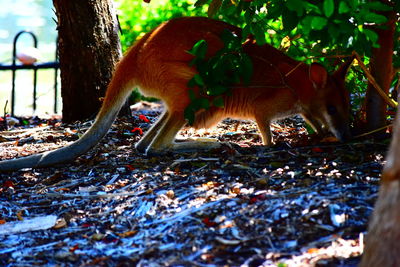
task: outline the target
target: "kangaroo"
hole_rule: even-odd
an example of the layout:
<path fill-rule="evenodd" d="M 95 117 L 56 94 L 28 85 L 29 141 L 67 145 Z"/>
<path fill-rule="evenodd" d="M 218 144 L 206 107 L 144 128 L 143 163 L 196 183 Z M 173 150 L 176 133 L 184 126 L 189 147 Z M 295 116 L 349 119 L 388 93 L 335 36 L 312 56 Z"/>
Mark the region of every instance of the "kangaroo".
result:
<path fill-rule="evenodd" d="M 17 159 L 7 160 L 0 162 L 0 172 L 30 167 L 43 167 L 73 160 L 96 145 L 108 131 L 133 87 L 138 87 L 145 96 L 155 97 L 162 100 L 165 106 L 165 111 L 159 119 L 135 146 L 139 152 L 155 155 L 171 151 L 187 151 L 213 148 L 218 146 L 218 142 L 202 142 L 198 141 L 174 142 L 176 134 L 185 125 L 184 110 L 190 104 L 187 82 L 198 72 L 188 64 L 194 58 L 188 52 L 198 40 L 204 39 L 208 45 L 207 56 L 211 56 L 224 47 L 220 36 L 225 29 L 241 37 L 241 29 L 223 22 L 201 17 L 187 17 L 174 19 L 160 25 L 140 39 L 124 56 L 118 64 L 108 88 L 101 108 L 93 125 L 80 139 L 65 147 L 52 151 Z M 246 86 L 239 84 L 232 90 L 232 94 L 224 98 L 225 104 L 223 108 L 212 107 L 208 110 L 199 111 L 196 115 L 193 128 L 209 128 L 226 117 L 256 120 L 264 145 L 270 145 L 272 141 L 270 129 L 271 120 L 296 114 L 300 114 L 319 132 L 331 131 L 339 140 L 344 141 L 350 137 L 349 122 L 349 94 L 344 87 L 344 77 L 351 62 L 344 63 L 333 75 L 329 75 L 325 69 L 319 64 L 306 65 L 293 59 L 269 45 L 260 46 L 250 39 L 243 44 L 244 51 L 251 57 L 254 69 L 250 83 Z"/>

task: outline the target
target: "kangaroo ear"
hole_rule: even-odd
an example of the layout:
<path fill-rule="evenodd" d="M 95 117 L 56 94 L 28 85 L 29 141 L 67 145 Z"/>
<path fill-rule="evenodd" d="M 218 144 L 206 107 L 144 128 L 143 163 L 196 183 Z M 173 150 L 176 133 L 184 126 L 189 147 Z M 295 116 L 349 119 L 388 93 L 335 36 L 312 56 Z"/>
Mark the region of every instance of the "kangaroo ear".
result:
<path fill-rule="evenodd" d="M 309 69 L 309 77 L 315 89 L 322 88 L 324 88 L 326 85 L 328 77 L 328 73 L 324 67 L 320 64 L 316 63 L 312 63 Z"/>
<path fill-rule="evenodd" d="M 352 56 L 347 60 L 334 72 L 333 76 L 334 76 L 342 80 L 344 80 L 345 76 L 355 57 L 356 56 Z"/>

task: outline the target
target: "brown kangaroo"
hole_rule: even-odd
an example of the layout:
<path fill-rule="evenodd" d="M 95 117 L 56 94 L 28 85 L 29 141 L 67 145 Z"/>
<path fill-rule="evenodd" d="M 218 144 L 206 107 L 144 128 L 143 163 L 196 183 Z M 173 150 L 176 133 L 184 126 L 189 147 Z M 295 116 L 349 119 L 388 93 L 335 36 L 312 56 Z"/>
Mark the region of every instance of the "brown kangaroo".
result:
<path fill-rule="evenodd" d="M 122 105 L 134 87 L 139 87 L 143 94 L 161 99 L 165 106 L 165 112 L 140 141 L 136 145 L 138 151 L 149 154 L 159 154 L 168 151 L 180 151 L 208 149 L 218 146 L 218 142 L 207 142 L 191 141 L 174 143 L 177 132 L 186 124 L 183 112 L 190 102 L 187 83 L 196 74 L 196 70 L 188 64 L 193 58 L 188 52 L 198 40 L 204 39 L 208 45 L 207 56 L 211 56 L 224 47 L 220 37 L 223 30 L 228 30 L 240 36 L 240 29 L 224 22 L 198 17 L 176 18 L 162 24 L 147 34 L 130 49 L 118 64 L 109 86 L 102 106 L 93 125 L 79 140 L 65 147 L 56 150 L 18 159 L 8 160 L 0 162 L 0 171 L 13 170 L 29 167 L 42 167 L 72 160 L 94 147 L 108 131 Z M 263 144 L 271 145 L 270 121 L 274 119 L 300 114 L 319 132 L 329 130 L 339 139 L 343 141 L 350 137 L 349 124 L 349 94 L 344 87 L 344 77 L 351 62 L 344 63 L 333 75 L 328 75 L 327 71 L 319 64 L 307 65 L 294 60 L 269 45 L 258 46 L 251 39 L 243 44 L 244 51 L 251 57 L 254 69 L 250 84 L 246 85 L 236 85 L 231 96 L 226 96 L 224 109 L 215 107 L 196 113 L 194 128 L 208 128 L 226 117 L 250 119 L 255 120 L 261 133 Z"/>

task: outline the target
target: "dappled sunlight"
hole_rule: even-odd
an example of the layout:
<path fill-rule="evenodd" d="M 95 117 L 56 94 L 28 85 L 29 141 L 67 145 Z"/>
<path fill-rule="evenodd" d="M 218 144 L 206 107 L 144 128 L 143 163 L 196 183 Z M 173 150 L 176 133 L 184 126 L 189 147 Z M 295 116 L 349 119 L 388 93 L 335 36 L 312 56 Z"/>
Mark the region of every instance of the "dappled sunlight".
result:
<path fill-rule="evenodd" d="M 132 151 L 130 144 L 140 137 L 138 133 L 131 133 L 128 121 L 118 121 L 121 130 L 113 130 L 95 150 L 81 157 L 74 163 L 65 167 L 23 171 L 14 190 L 2 188 L 1 197 L 12 197 L 25 207 L 20 216 L 28 218 L 34 214 L 57 214 L 60 227 L 57 231 L 49 230 L 53 234 L 44 236 L 39 232 L 20 233 L 18 241 L 31 242 L 38 240 L 48 243 L 46 247 L 35 245 L 21 250 L 23 245 L 0 247 L 0 253 L 7 253 L 13 258 L 23 258 L 40 249 L 44 253 L 55 254 L 57 258 L 66 261 L 81 259 L 85 261 L 102 256 L 126 257 L 134 262 L 146 254 L 149 262 L 167 262 L 172 265 L 183 262 L 201 265 L 211 261 L 217 264 L 239 265 L 256 261 L 265 265 L 283 263 L 292 266 L 317 262 L 335 262 L 359 256 L 362 250 L 359 239 L 365 231 L 368 218 L 376 195 L 384 147 L 368 143 L 299 147 L 283 150 L 278 148 L 246 147 L 223 148 L 218 153 L 205 153 L 170 155 L 159 157 L 145 157 Z M 51 140 L 61 140 L 73 137 L 55 135 L 54 129 L 41 132 L 43 146 L 52 146 Z M 31 142 L 19 147 L 8 146 L 9 153 L 20 154 L 34 146 L 38 137 L 34 137 Z M 8 212 L 4 219 L 11 221 L 16 207 L 11 203 L 3 208 Z M 15 234 L 1 237 L 2 244 L 15 244 Z M 233 124 L 222 124 L 215 129 L 232 131 Z M 147 122 L 136 117 L 145 132 Z M 61 248 L 56 246 L 62 239 L 66 245 Z M 150 121 L 155 120 L 148 112 L 145 117 Z M 358 156 L 362 146 L 363 156 Z M 46 134 L 54 137 L 46 139 Z"/>

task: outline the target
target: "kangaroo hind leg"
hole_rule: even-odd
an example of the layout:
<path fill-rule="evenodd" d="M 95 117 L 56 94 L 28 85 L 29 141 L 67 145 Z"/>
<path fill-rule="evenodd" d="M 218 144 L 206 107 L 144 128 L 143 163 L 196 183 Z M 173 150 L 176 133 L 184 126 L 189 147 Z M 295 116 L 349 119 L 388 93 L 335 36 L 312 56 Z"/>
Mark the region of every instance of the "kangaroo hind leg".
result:
<path fill-rule="evenodd" d="M 272 143 L 272 136 L 270 128 L 270 121 L 268 120 L 263 116 L 256 116 L 256 122 L 262 138 L 262 141 L 263 145 L 268 146 L 270 146 Z"/>
<path fill-rule="evenodd" d="M 136 143 L 135 148 L 140 152 L 145 154 L 146 150 L 154 139 L 157 134 L 158 130 L 158 129 L 162 128 L 166 121 L 168 117 L 168 113 L 166 110 L 160 117 L 151 127 L 139 141 L 140 142 Z"/>
<path fill-rule="evenodd" d="M 148 133 L 137 145 L 140 148 L 145 148 L 146 154 L 151 155 L 155 155 L 162 154 L 170 150 L 173 150 L 175 136 L 179 131 L 186 123 L 184 119 L 183 113 L 179 112 L 165 112 L 156 124 L 152 126 Z"/>
<path fill-rule="evenodd" d="M 174 142 L 175 137 L 178 132 L 186 123 L 183 114 L 179 112 L 173 113 L 165 113 L 159 121 L 153 126 L 149 132 L 144 138 L 143 143 L 138 144 L 141 148 L 143 146 L 151 140 L 151 142 L 147 145 L 146 154 L 151 155 L 155 155 L 162 154 L 169 151 L 178 153 L 181 152 L 192 152 L 208 150 L 220 147 L 220 142 L 215 142 L 215 139 L 210 140 L 208 139 L 201 141 L 201 138 L 198 140 L 183 141 L 179 142 Z"/>

